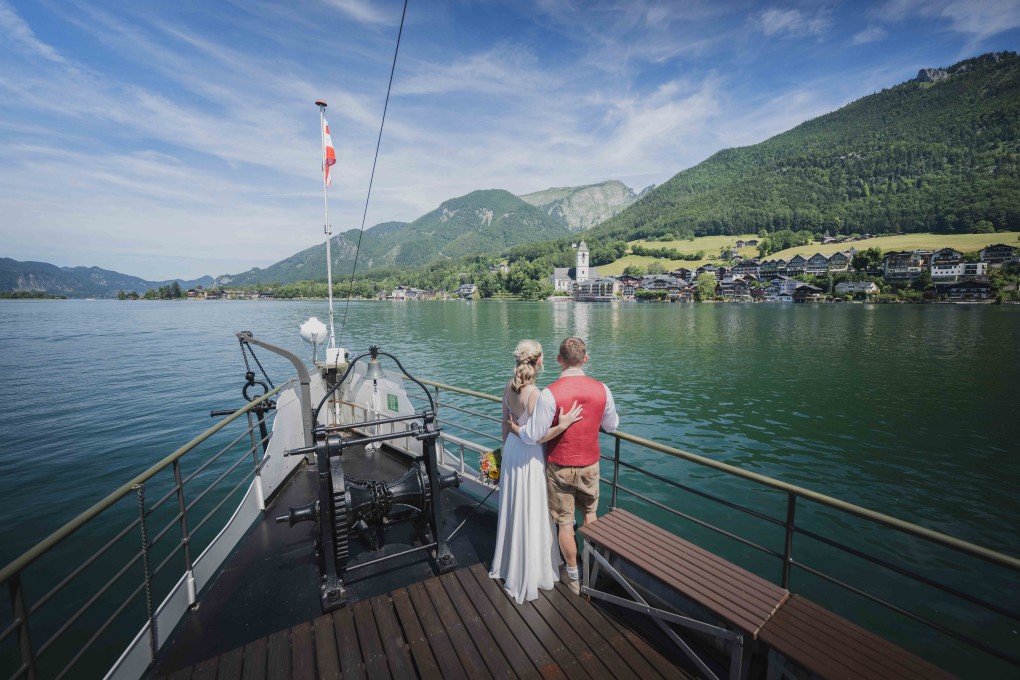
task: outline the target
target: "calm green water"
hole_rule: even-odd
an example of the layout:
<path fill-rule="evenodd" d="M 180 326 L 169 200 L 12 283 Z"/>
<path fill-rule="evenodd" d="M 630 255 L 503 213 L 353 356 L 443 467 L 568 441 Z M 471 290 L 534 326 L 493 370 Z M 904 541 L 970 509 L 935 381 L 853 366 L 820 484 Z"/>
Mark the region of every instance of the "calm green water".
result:
<path fill-rule="evenodd" d="M 1020 306 L 690 305 L 504 303 L 495 302 L 393 303 L 356 302 L 348 307 L 341 344 L 355 351 L 374 343 L 395 354 L 415 375 L 498 395 L 511 369 L 513 345 L 522 337 L 537 338 L 551 357 L 563 336 L 579 335 L 589 342 L 591 375 L 611 385 L 619 407 L 622 430 L 843 499 L 1013 555 L 1020 555 L 1020 462 L 1016 423 L 1020 400 Z M 310 315 L 326 318 L 324 302 L 194 302 L 34 301 L 0 303 L 0 373 L 7 384 L 8 406 L 0 460 L 0 562 L 4 563 L 211 424 L 208 410 L 237 406 L 245 368 L 232 332 L 242 329 L 308 357 L 296 327 Z M 798 522 L 822 533 L 846 538 L 856 546 L 908 561 L 919 569 L 1017 609 L 1016 578 L 999 574 L 977 577 L 967 561 L 809 507 L 798 509 Z M 786 499 L 703 468 L 627 447 L 624 459 L 700 490 L 719 494 L 782 520 Z M 671 506 L 701 514 L 750 540 L 781 551 L 782 532 L 719 509 L 693 495 L 629 474 L 624 483 Z M 730 558 L 773 578 L 778 572 L 774 560 L 706 534 L 686 522 L 662 517 L 674 530 L 705 541 Z M 798 557 L 829 560 L 842 579 L 867 578 L 865 568 L 805 542 Z M 795 572 L 794 584 L 839 610 L 843 601 L 828 587 Z M 287 363 L 263 352 L 259 354 L 273 378 L 281 381 L 292 374 Z M 924 635 L 907 624 L 891 623 L 886 634 L 911 639 Z M 890 597 L 925 598 L 929 595 L 890 585 Z M 885 617 L 866 608 L 844 612 L 867 619 Z M 958 653 L 952 647 L 938 660 L 956 666 Z M 932 616 L 957 605 L 932 602 Z M 980 631 L 1001 622 L 975 621 Z M 544 384 L 556 378 L 552 369 L 539 380 Z M 346 309 L 338 305 L 338 331 Z M 621 496 L 621 506 L 641 506 Z"/>

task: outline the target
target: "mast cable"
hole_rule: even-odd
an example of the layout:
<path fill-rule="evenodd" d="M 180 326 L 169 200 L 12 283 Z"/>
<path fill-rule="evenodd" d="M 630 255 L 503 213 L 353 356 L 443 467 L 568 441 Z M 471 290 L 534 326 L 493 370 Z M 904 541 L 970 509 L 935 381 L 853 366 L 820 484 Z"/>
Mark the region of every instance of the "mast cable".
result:
<path fill-rule="evenodd" d="M 404 0 L 403 8 L 390 75 L 375 152 L 365 204 L 356 253 L 353 267 L 338 341 L 342 339 L 346 321 L 349 305 L 353 291 L 353 285 L 360 253 L 361 243 L 364 232 L 367 215 L 381 142 L 394 76 L 396 63 L 406 15 L 408 0 Z"/>

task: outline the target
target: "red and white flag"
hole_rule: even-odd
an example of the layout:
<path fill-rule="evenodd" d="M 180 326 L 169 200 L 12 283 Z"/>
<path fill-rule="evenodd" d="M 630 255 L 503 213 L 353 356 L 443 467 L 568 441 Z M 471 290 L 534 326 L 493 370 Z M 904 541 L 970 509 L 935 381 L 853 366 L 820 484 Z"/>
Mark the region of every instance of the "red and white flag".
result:
<path fill-rule="evenodd" d="M 328 123 L 323 118 L 324 130 L 324 161 L 325 185 L 330 187 L 331 181 L 330 166 L 336 163 L 336 158 L 329 129 Z"/>

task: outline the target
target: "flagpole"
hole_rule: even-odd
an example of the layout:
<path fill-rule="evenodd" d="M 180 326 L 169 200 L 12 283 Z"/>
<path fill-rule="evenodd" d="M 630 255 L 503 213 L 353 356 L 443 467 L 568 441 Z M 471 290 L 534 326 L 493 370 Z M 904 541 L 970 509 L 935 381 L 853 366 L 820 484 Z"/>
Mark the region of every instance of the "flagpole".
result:
<path fill-rule="evenodd" d="M 326 237 L 327 274 L 328 284 L 329 316 L 329 348 L 336 348 L 334 325 L 333 289 L 331 265 L 331 230 L 328 217 L 328 199 L 326 177 L 328 168 L 327 164 L 325 138 L 325 121 L 324 112 L 327 104 L 323 99 L 315 102 L 320 111 L 320 125 L 322 168 L 323 193 L 324 201 L 324 230 Z"/>

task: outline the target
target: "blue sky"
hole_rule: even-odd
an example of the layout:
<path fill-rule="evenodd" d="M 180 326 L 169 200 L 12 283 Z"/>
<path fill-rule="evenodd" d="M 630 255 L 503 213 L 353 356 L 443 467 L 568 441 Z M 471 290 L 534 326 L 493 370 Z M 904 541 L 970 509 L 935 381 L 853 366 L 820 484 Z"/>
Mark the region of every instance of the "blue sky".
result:
<path fill-rule="evenodd" d="M 0 0 L 0 257 L 102 267 L 152 280 L 232 273 L 270 264 L 323 240 L 317 99 L 324 98 L 338 159 L 328 201 L 334 233 L 359 227 L 403 2 L 388 0 L 62 2 Z M 617 178 L 636 190 L 661 182 L 723 148 L 753 144 L 868 94 L 913 78 L 921 67 L 942 67 L 984 52 L 1017 49 L 1020 38 L 1020 0 L 892 0 L 877 2 L 738 2 L 410 0 L 367 224 L 413 220 L 446 200 L 478 189 L 502 188 L 518 194 Z"/>

